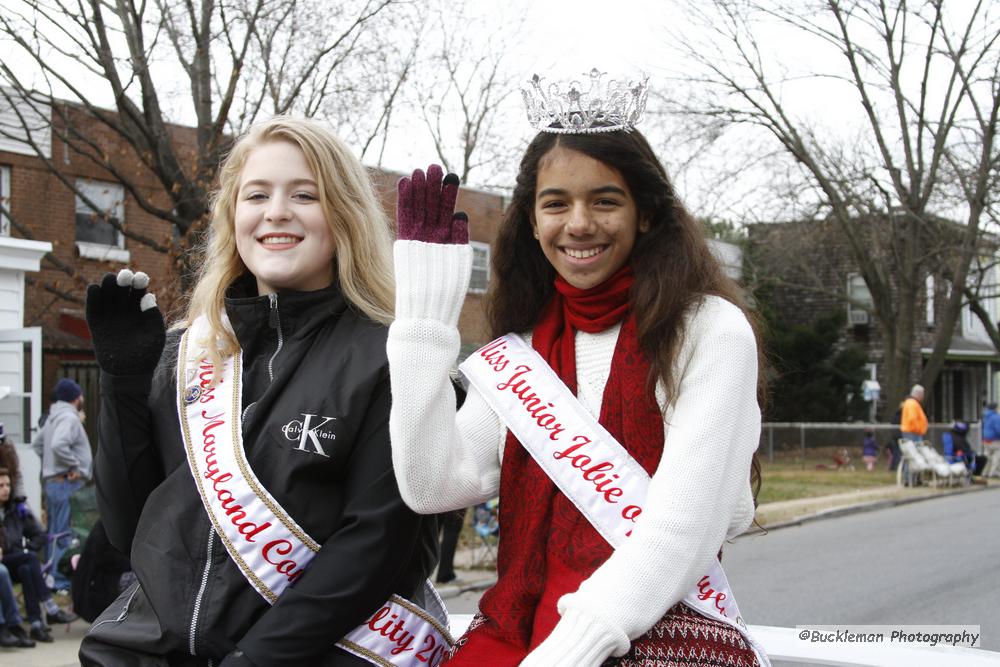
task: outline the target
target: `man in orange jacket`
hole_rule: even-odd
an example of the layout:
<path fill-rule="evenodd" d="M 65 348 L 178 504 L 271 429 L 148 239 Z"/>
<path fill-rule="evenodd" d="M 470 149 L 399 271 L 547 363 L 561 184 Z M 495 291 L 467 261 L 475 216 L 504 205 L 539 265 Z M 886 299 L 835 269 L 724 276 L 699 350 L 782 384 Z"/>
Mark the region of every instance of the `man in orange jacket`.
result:
<path fill-rule="evenodd" d="M 900 430 L 903 438 L 919 442 L 923 440 L 928 428 L 928 422 L 921 404 L 924 398 L 925 391 L 923 386 L 917 384 L 912 387 L 910 394 L 903 402 L 900 425 Z"/>

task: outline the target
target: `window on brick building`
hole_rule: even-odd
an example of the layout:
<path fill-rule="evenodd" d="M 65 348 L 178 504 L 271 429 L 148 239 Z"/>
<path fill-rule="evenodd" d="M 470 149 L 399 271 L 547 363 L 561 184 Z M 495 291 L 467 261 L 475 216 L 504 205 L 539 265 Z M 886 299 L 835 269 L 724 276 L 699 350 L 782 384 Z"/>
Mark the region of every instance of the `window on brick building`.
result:
<path fill-rule="evenodd" d="M 869 314 L 872 306 L 872 299 L 871 294 L 863 278 L 860 273 L 849 273 L 847 279 L 847 295 L 850 300 L 848 304 L 848 324 L 853 325 L 868 325 L 871 318 Z"/>
<path fill-rule="evenodd" d="M 9 166 L 0 165 L 0 204 L 4 210 L 10 210 L 11 171 Z M 0 209 L 0 236 L 10 236 L 10 220 Z"/>
<path fill-rule="evenodd" d="M 77 193 L 75 207 L 76 244 L 81 257 L 125 262 L 129 261 L 129 253 L 124 248 L 124 235 L 111 223 L 124 224 L 124 187 L 120 184 L 93 180 L 77 179 L 76 184 L 77 190 L 98 207 L 97 211 L 88 204 Z"/>
<path fill-rule="evenodd" d="M 485 243 L 472 241 L 470 244 L 473 251 L 472 268 L 469 288 L 469 292 L 479 294 L 485 293 L 488 285 L 490 268 L 490 249 L 489 245 Z"/>

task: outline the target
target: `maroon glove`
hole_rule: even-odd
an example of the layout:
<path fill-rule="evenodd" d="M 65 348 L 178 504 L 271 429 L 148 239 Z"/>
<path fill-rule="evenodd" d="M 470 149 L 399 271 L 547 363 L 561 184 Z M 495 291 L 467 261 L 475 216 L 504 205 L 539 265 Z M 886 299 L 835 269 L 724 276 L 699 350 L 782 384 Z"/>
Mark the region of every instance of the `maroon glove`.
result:
<path fill-rule="evenodd" d="M 411 240 L 442 244 L 467 244 L 469 239 L 467 215 L 463 212 L 454 212 L 460 182 L 457 175 L 450 173 L 442 179 L 443 171 L 439 165 L 430 165 L 426 175 L 419 169 L 415 170 L 410 178 L 401 178 L 397 187 L 397 232 L 399 240 Z"/>

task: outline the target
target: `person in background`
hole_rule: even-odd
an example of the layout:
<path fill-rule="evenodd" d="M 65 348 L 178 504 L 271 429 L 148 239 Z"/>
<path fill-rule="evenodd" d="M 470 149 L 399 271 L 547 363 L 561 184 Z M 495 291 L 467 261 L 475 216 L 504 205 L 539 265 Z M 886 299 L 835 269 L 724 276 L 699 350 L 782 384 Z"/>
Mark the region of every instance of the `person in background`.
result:
<path fill-rule="evenodd" d="M 76 615 L 66 612 L 56 605 L 42 575 L 41 566 L 36 553 L 46 543 L 46 535 L 41 525 L 30 511 L 24 518 L 16 508 L 11 493 L 11 475 L 6 469 L 0 469 L 0 545 L 2 552 L 2 563 L 22 586 L 26 614 L 30 623 L 30 637 L 36 641 L 53 642 L 46 623 L 69 623 L 77 619 Z M 43 606 L 47 615 L 44 623 L 41 614 Z"/>
<path fill-rule="evenodd" d="M 15 499 L 19 498 L 23 499 L 25 495 L 20 467 L 19 457 L 12 441 L 7 437 L 4 424 L 0 421 L 0 468 L 5 468 L 10 472 L 12 480 L 12 495 Z"/>
<path fill-rule="evenodd" d="M 454 569 L 454 558 L 459 536 L 464 523 L 468 508 L 443 513 L 438 515 L 441 536 L 440 543 L 440 558 L 435 581 L 439 584 L 445 584 L 453 582 L 460 583 Z"/>
<path fill-rule="evenodd" d="M 927 418 L 922 407 L 925 391 L 922 385 L 916 384 L 912 388 L 908 397 L 902 402 L 901 409 L 900 431 L 903 439 L 921 442 L 927 433 L 928 425 Z"/>
<path fill-rule="evenodd" d="M 877 460 L 879 448 L 874 434 L 874 430 L 870 428 L 865 428 L 862 450 L 864 462 L 868 471 L 872 471 Z"/>
<path fill-rule="evenodd" d="M 890 423 L 895 427 L 890 431 L 888 440 L 885 446 L 888 459 L 888 470 L 892 472 L 896 471 L 900 463 L 901 457 L 901 451 L 899 447 L 899 441 L 902 436 L 899 428 L 902 412 L 902 405 L 900 405 L 890 419 Z"/>
<path fill-rule="evenodd" d="M 982 432 L 983 452 L 987 458 L 987 463 L 983 473 L 984 477 L 1000 476 L 1000 416 L 997 412 L 997 402 L 991 402 L 987 404 L 982 420 Z"/>
<path fill-rule="evenodd" d="M 956 462 L 963 462 L 971 471 L 975 456 L 967 440 L 967 436 L 969 429 L 969 425 L 959 418 L 952 424 L 951 428 L 942 435 L 942 447 L 944 456 L 949 463 Z"/>
<path fill-rule="evenodd" d="M 80 385 L 68 378 L 61 378 L 54 388 L 55 403 L 51 406 L 50 415 L 32 441 L 32 447 L 42 460 L 42 473 L 47 519 L 47 530 L 50 535 L 58 535 L 70 530 L 71 516 L 70 498 L 91 478 L 92 464 L 91 446 L 80 416 L 84 401 Z M 53 573 L 53 590 L 68 592 L 71 582 L 55 567 Z M 51 544 L 49 557 L 57 566 L 65 549 L 61 540 L 54 540 Z"/>
<path fill-rule="evenodd" d="M 11 586 L 10 575 L 6 568 L 0 564 L 0 619 L 7 621 L 0 623 L 0 646 L 17 647 L 31 647 L 35 645 L 20 627 L 21 620 Z M 0 421 L 0 470 L 8 470 L 11 482 L 10 498 L 15 510 L 23 521 L 31 514 L 27 505 L 18 455 L 14 445 L 6 435 L 4 424 Z M 4 537 L 0 534 L 0 546 Z M 0 549 L 0 559 L 4 555 Z"/>
<path fill-rule="evenodd" d="M 10 574 L 6 567 L 0 564 L 0 647 L 30 648 L 35 646 L 35 642 L 29 638 L 21 625 L 21 620 Z M 5 469 L 9 472 L 12 487 L 10 494 L 13 500 L 15 510 L 24 519 L 29 512 L 24 495 L 23 483 L 18 455 L 14 445 L 6 435 L 5 426 L 0 421 L 0 470 Z M 4 556 L 0 548 L 0 559 Z M 0 544 L 3 544 L 3 539 L 0 535 Z"/>
<path fill-rule="evenodd" d="M 37 644 L 29 637 L 21 625 L 22 621 L 19 612 L 17 601 L 14 593 L 12 580 L 8 570 L 4 565 L 0 564 L 0 647 L 9 648 L 32 648 Z"/>

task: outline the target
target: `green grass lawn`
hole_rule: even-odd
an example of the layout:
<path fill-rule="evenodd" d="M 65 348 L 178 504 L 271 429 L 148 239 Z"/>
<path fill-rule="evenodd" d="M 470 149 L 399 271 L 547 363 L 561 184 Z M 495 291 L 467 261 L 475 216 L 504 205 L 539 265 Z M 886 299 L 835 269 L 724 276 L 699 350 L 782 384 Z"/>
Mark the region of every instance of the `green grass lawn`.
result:
<path fill-rule="evenodd" d="M 819 469 L 815 467 L 832 461 L 833 447 L 828 452 L 824 450 L 810 451 L 811 458 L 804 462 L 793 459 L 769 462 L 762 460 L 762 484 L 758 499 L 758 505 L 773 502 L 830 495 L 868 488 L 896 484 L 895 473 L 887 471 L 885 458 L 880 458 L 874 471 L 868 472 L 859 457 L 853 460 L 854 470 L 847 468 L 838 470 Z M 478 546 L 479 541 L 470 524 L 468 515 L 459 540 L 460 549 Z"/>
<path fill-rule="evenodd" d="M 758 504 L 841 493 L 870 487 L 895 484 L 895 473 L 886 470 L 884 462 L 880 460 L 877 468 L 870 472 L 866 470 L 863 463 L 855 464 L 855 470 L 843 469 L 838 470 L 816 469 L 815 462 L 807 462 L 805 468 L 801 462 L 762 462 L 762 484 L 758 499 Z"/>

